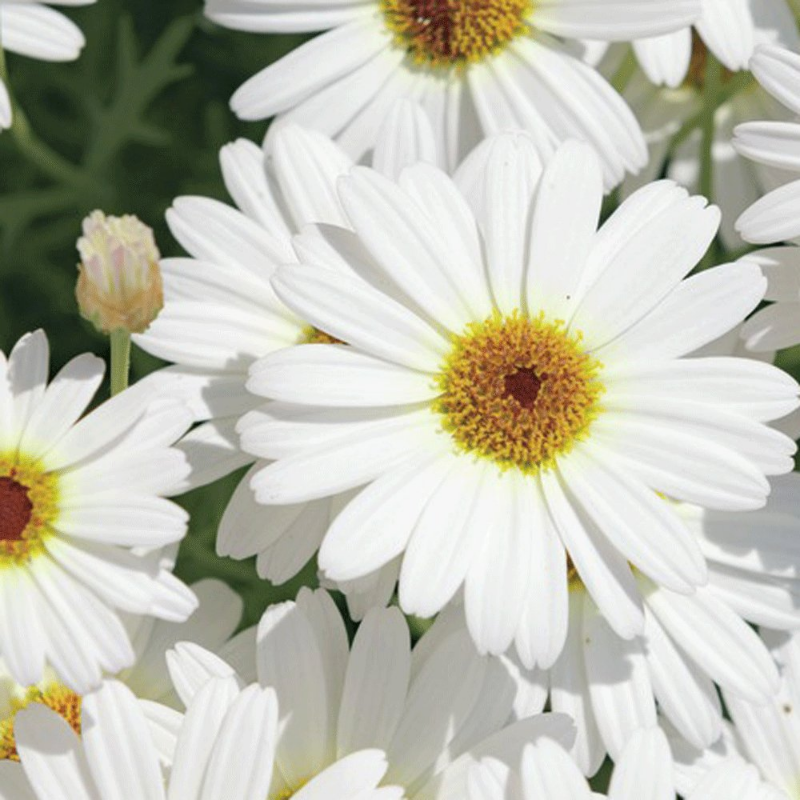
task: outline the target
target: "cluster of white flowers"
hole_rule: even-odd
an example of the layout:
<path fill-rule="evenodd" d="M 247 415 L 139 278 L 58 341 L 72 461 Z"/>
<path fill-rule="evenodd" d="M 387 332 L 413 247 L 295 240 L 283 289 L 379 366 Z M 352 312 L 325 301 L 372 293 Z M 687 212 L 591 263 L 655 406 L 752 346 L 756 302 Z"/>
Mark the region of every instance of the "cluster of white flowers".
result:
<path fill-rule="evenodd" d="M 274 117 L 262 146 L 241 139 L 221 149 L 221 169 L 234 206 L 204 197 L 179 197 L 167 213 L 169 228 L 190 257 L 161 259 L 149 229 L 134 219 L 91 215 L 80 241 L 80 311 L 112 338 L 112 397 L 84 415 L 103 379 L 104 363 L 90 354 L 73 359 L 49 382 L 48 340 L 40 330 L 21 339 L 0 363 L 0 800 L 591 800 L 590 778 L 611 758 L 610 800 L 800 800 L 800 477 L 793 470 L 800 419 L 800 386 L 773 362 L 777 350 L 800 344 L 800 36 L 787 0 L 206 0 L 206 16 L 220 25 L 248 31 L 318 33 L 243 84 L 230 103 L 244 120 Z M 246 467 L 217 531 L 218 556 L 255 560 L 259 578 L 281 585 L 316 558 L 320 587 L 268 608 L 256 627 L 237 632 L 243 603 L 229 586 L 210 578 L 188 587 L 172 573 L 189 516 L 170 499 Z M 0 43 L 45 60 L 75 57 L 83 39 L 67 18 L 35 2 L 0 0 Z M 130 335 L 138 347 L 172 364 L 125 389 Z M 435 620 L 414 643 L 405 615 Z M 0 83 L 0 127 L 13 124 L 7 93 Z"/>

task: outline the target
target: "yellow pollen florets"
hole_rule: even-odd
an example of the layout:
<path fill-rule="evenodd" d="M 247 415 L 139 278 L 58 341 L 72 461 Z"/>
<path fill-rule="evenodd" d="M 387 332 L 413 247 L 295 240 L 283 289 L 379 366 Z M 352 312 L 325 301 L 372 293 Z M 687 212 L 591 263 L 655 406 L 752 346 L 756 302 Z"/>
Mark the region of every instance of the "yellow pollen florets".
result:
<path fill-rule="evenodd" d="M 462 66 L 480 61 L 501 51 L 511 40 L 528 32 L 526 20 L 532 11 L 532 0 L 380 0 L 387 26 L 394 35 L 396 44 L 406 49 L 414 63 L 438 67 Z"/>
<path fill-rule="evenodd" d="M 32 703 L 40 703 L 52 709 L 68 722 L 75 732 L 80 736 L 81 730 L 81 697 L 76 693 L 60 684 L 50 684 L 43 689 L 36 686 L 28 688 L 21 697 L 16 697 L 11 700 L 11 714 L 0 722 L 0 760 L 10 760 L 19 761 L 14 734 L 14 721 L 16 713 Z"/>
<path fill-rule="evenodd" d="M 0 455 L 0 567 L 17 565 L 44 551 L 43 539 L 50 534 L 50 526 L 58 511 L 58 489 L 56 476 L 46 472 L 38 462 L 15 455 Z"/>
<path fill-rule="evenodd" d="M 344 344 L 344 342 L 329 334 L 314 327 L 309 325 L 304 328 L 299 339 L 299 344 Z"/>
<path fill-rule="evenodd" d="M 599 401 L 604 389 L 599 379 L 602 364 L 582 349 L 580 336 L 567 332 L 561 321 L 547 322 L 542 315 L 532 320 L 516 312 L 510 316 L 496 315 L 481 323 L 472 323 L 463 335 L 454 338 L 453 346 L 437 379 L 441 392 L 433 407 L 442 417 L 443 427 L 462 450 L 493 460 L 504 469 L 514 467 L 531 474 L 553 466 L 558 456 L 569 451 L 575 441 L 585 436 L 592 421 L 600 411 Z"/>

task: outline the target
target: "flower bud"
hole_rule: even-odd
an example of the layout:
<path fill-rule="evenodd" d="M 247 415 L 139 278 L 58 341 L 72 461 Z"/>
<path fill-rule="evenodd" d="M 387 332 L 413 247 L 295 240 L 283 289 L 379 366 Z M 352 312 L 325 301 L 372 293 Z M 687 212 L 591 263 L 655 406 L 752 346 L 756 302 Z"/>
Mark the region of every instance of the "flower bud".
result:
<path fill-rule="evenodd" d="M 81 315 L 94 324 L 97 329 L 106 334 L 116 330 L 125 330 L 132 333 L 144 332 L 163 307 L 163 290 L 159 262 L 160 255 L 154 240 L 152 229 L 145 225 L 136 216 L 106 217 L 102 211 L 93 211 L 83 222 L 83 235 L 76 243 L 81 259 L 76 290 L 76 295 Z"/>

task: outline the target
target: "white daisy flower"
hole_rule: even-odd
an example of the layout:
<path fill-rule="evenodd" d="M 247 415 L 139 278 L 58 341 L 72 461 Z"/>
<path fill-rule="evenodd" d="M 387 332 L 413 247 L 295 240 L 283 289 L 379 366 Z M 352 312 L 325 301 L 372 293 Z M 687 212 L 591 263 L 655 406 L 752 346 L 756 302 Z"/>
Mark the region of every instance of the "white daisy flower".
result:
<path fill-rule="evenodd" d="M 278 264 L 296 260 L 290 237 L 311 222 L 347 224 L 335 190 L 336 180 L 354 165 L 338 146 L 319 133 L 288 125 L 272 139 L 268 158 L 258 146 L 241 139 L 221 151 L 222 172 L 229 191 L 241 210 L 208 198 L 186 197 L 177 199 L 166 217 L 174 236 L 194 258 L 166 259 L 161 262 L 166 306 L 144 335 L 133 337 L 140 348 L 177 364 L 155 376 L 171 380 L 169 392 L 182 394 L 201 424 L 180 443 L 193 467 L 186 489 L 203 485 L 254 461 L 252 456 L 241 451 L 236 427 L 243 415 L 262 403 L 245 389 L 249 367 L 259 357 L 297 342 L 330 340 L 284 306 L 268 283 Z M 267 462 L 258 462 L 231 498 L 221 522 L 217 544 L 218 555 L 242 559 L 257 555 L 258 575 L 280 585 L 294 576 L 314 555 L 333 516 L 344 501 L 321 500 L 288 508 L 267 508 L 254 502 L 248 479 Z M 387 176 L 396 177 L 406 165 L 422 161 L 434 164 L 441 162 L 429 120 L 421 109 L 405 100 L 394 105 L 379 134 L 372 164 Z M 394 589 L 396 571 L 381 580 L 346 585 L 353 615 L 360 619 L 370 605 L 387 603 Z"/>
<path fill-rule="evenodd" d="M 786 0 L 702 0 L 702 12 L 693 27 L 686 27 L 668 34 L 634 41 L 633 48 L 640 65 L 652 83 L 678 88 L 697 65 L 698 47 L 706 48 L 731 72 L 746 70 L 755 47 L 760 44 L 780 42 L 791 48 L 800 47 L 800 40 L 794 15 Z M 693 42 L 693 33 L 698 38 Z"/>
<path fill-rule="evenodd" d="M 797 408 L 797 383 L 772 366 L 738 358 L 682 359 L 685 355 L 734 327 L 761 300 L 766 282 L 754 264 L 727 265 L 684 281 L 717 232 L 719 211 L 669 182 L 654 183 L 629 198 L 597 232 L 603 181 L 592 149 L 575 141 L 563 147 L 540 177 L 540 162 L 525 138 L 504 135 L 482 152 L 483 170 L 472 164 L 458 176 L 478 215 L 447 176 L 426 164 L 408 168 L 397 184 L 363 167 L 340 181 L 340 197 L 356 234 L 328 226 L 295 239 L 301 265 L 278 269 L 272 281 L 276 292 L 297 314 L 350 347 L 302 345 L 275 352 L 252 367 L 249 388 L 276 401 L 247 416 L 241 425 L 243 449 L 274 461 L 250 479 L 258 503 L 289 506 L 360 488 L 329 529 L 319 553 L 320 568 L 334 581 L 362 578 L 402 556 L 398 594 L 404 611 L 426 617 L 437 613 L 463 586 L 468 625 L 482 652 L 503 653 L 514 640 L 529 662 L 553 663 L 567 634 L 567 554 L 611 627 L 626 640 L 644 631 L 644 609 L 631 567 L 667 589 L 687 596 L 709 579 L 702 550 L 678 514 L 655 493 L 712 509 L 751 510 L 763 507 L 770 487 L 764 475 L 791 471 L 794 442 L 763 424 Z"/>
<path fill-rule="evenodd" d="M 765 800 L 798 800 L 800 796 L 800 766 L 797 761 L 800 750 L 800 650 L 800 634 L 796 631 L 791 633 L 768 632 L 763 636 L 781 671 L 781 687 L 779 693 L 767 703 L 751 703 L 725 693 L 724 699 L 734 724 L 720 743 L 704 751 L 695 750 L 685 743 L 673 738 L 677 770 L 677 779 L 683 794 L 691 800 L 728 800 L 734 798 Z"/>
<path fill-rule="evenodd" d="M 372 609 L 362 622 L 350 647 L 344 622 L 326 591 L 302 589 L 296 601 L 268 607 L 258 627 L 257 662 L 259 684 L 275 689 L 279 711 L 280 733 L 269 800 L 292 797 L 301 800 L 343 796 L 328 789 L 328 777 L 358 753 L 385 753 L 386 765 L 377 777 L 382 787 L 402 787 L 396 795 L 383 788 L 389 798 L 404 794 L 410 800 L 454 800 L 465 797 L 469 767 L 487 756 L 511 765 L 517 764 L 525 745 L 546 736 L 569 748 L 574 733 L 571 721 L 564 715 L 546 714 L 509 724 L 514 696 L 514 683 L 500 659 L 478 655 L 464 627 L 445 636 L 422 637 L 412 652 L 408 625 L 398 608 Z M 227 664 L 195 645 L 184 642 L 168 657 L 176 688 L 190 708 L 212 675 L 229 679 L 235 674 Z"/>
<path fill-rule="evenodd" d="M 42 3 L 28 0 L 0 0 L 0 49 L 45 61 L 70 61 L 78 58 L 86 40 L 78 26 L 65 16 Z M 0 78 L 0 129 L 11 127 L 12 122 L 12 108 L 8 89 Z M 97 0 L 49 0 L 50 5 L 78 6 L 92 4 Z"/>
<path fill-rule="evenodd" d="M 241 689 L 233 679 L 214 678 L 200 690 L 180 722 L 172 766 L 165 780 L 158 749 L 141 704 L 125 685 L 110 679 L 84 698 L 82 712 L 84 724 L 80 739 L 58 714 L 39 704 L 33 703 L 18 714 L 16 725 L 20 764 L 0 761 L 0 797 L 16 800 L 115 800 L 128 797 L 138 800 L 253 800 L 268 797 L 277 734 L 278 714 L 274 691 L 254 685 Z M 349 800 L 355 793 L 341 793 L 334 796 Z M 364 800 L 379 800 L 378 795 L 367 794 Z"/>
<path fill-rule="evenodd" d="M 177 486 L 189 470 L 184 455 L 170 446 L 184 433 L 192 420 L 182 404 L 159 399 L 144 386 L 130 388 L 79 420 L 103 379 L 104 363 L 88 353 L 71 360 L 48 385 L 49 351 L 46 336 L 39 330 L 18 340 L 8 359 L 0 355 L 0 654 L 13 677 L 25 687 L 42 681 L 46 663 L 70 689 L 81 694 L 100 682 L 103 672 L 116 673 L 133 663 L 135 655 L 119 613 L 124 612 L 173 621 L 184 621 L 198 604 L 194 594 L 172 574 L 155 549 L 180 540 L 186 532 L 187 514 L 163 497 Z"/>
<path fill-rule="evenodd" d="M 800 180 L 796 179 L 772 191 L 752 205 L 737 221 L 736 227 L 745 240 L 758 244 L 765 244 L 779 242 L 800 236 L 797 211 L 800 198 Z M 800 124 L 793 122 L 762 121 L 745 123 L 736 128 L 733 143 L 738 152 L 758 163 L 796 174 L 800 169 Z M 800 114 L 800 55 L 776 46 L 763 46 L 758 49 L 751 62 L 751 68 L 760 85 L 795 115 Z"/>
<path fill-rule="evenodd" d="M 665 33 L 691 23 L 700 14 L 699 0 L 601 0 L 462 0 L 456 3 L 433 0 L 326 0 L 289 5 L 270 1 L 256 6 L 246 0 L 206 0 L 206 14 L 216 22 L 232 28 L 265 32 L 326 31 L 250 79 L 234 94 L 230 105 L 242 119 L 263 119 L 278 114 L 280 121 L 289 120 L 315 127 L 334 137 L 357 160 L 373 146 L 376 127 L 396 97 L 416 98 L 427 108 L 436 127 L 437 138 L 450 170 L 487 134 L 509 129 L 528 129 L 546 153 L 569 136 L 588 140 L 601 156 L 606 188 L 619 184 L 626 172 L 636 172 L 646 164 L 646 149 L 637 123 L 620 97 L 595 71 L 577 58 L 561 40 L 587 38 L 615 41 Z"/>
<path fill-rule="evenodd" d="M 748 623 L 776 630 L 796 628 L 800 620 L 798 608 L 800 555 L 793 535 L 800 525 L 800 475 L 793 473 L 776 478 L 765 509 L 744 513 L 710 511 L 685 503 L 673 505 L 699 544 L 709 564 L 709 583 L 688 599 L 637 576 L 645 604 L 645 635 L 627 643 L 610 630 L 574 570 L 570 573 L 570 628 L 564 651 L 550 670 L 526 670 L 514 654 L 510 656 L 518 668 L 517 716 L 539 713 L 548 701 L 552 710 L 572 715 L 579 729 L 572 755 L 586 775 L 594 775 L 607 753 L 617 759 L 633 732 L 663 720 L 694 748 L 707 748 L 719 739 L 724 723 L 715 683 L 737 697 L 766 702 L 776 694 L 778 677 L 773 660 Z M 737 329 L 695 355 L 699 356 L 727 356 L 741 351 Z M 453 606 L 438 618 L 435 626 L 445 630 L 460 623 L 462 612 Z M 778 424 L 795 439 L 800 432 L 792 414 Z"/>
<path fill-rule="evenodd" d="M 576 765 L 562 747 L 546 738 L 525 748 L 519 769 L 511 769 L 496 760 L 487 759 L 470 770 L 467 800 L 556 800 L 560 798 L 572 800 L 598 800 L 602 797 L 611 800 L 639 800 L 645 796 L 654 800 L 674 800 L 675 796 L 672 756 L 666 738 L 660 729 L 652 728 L 637 732 L 630 740 L 615 768 L 607 796 L 594 793 Z"/>

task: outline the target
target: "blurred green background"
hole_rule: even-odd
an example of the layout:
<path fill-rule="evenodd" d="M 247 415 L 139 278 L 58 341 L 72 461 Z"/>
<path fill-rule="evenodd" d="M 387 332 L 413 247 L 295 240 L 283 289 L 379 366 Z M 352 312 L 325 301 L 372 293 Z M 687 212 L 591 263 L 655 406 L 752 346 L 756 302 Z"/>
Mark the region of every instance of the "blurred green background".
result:
<path fill-rule="evenodd" d="M 199 194 L 228 200 L 217 163 L 220 146 L 242 135 L 260 142 L 267 125 L 242 123 L 228 109 L 228 98 L 244 80 L 297 45 L 303 37 L 247 34 L 218 28 L 202 17 L 201 0 L 101 0 L 95 5 L 66 10 L 86 34 L 87 45 L 79 61 L 65 64 L 48 64 L 7 53 L 8 80 L 20 110 L 13 130 L 0 134 L 0 348 L 7 351 L 24 332 L 43 326 L 50 336 L 54 370 L 76 354 L 88 350 L 107 357 L 109 343 L 78 316 L 75 300 L 76 244 L 82 218 L 95 207 L 112 214 L 133 213 L 154 228 L 161 252 L 166 256 L 182 254 L 164 223 L 164 212 L 177 195 Z M 293 597 L 301 583 L 315 585 L 315 564 L 285 586 L 274 587 L 256 578 L 253 562 L 220 561 L 214 554 L 214 539 L 219 517 L 240 474 L 180 498 L 192 515 L 190 536 L 181 548 L 177 572 L 188 581 L 215 574 L 237 589 L 246 601 L 243 625 L 255 623 L 268 603 Z M 132 380 L 159 366 L 157 360 L 134 351 Z M 780 355 L 780 364 L 800 376 L 800 348 Z M 425 624 L 411 620 L 417 634 Z"/>

